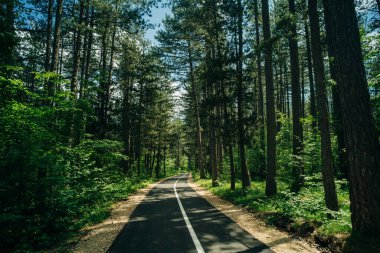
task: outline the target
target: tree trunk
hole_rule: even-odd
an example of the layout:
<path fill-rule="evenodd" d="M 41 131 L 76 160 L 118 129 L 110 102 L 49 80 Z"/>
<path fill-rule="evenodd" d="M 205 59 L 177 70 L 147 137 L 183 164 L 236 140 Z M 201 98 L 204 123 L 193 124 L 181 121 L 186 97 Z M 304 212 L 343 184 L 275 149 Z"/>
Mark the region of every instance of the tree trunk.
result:
<path fill-rule="evenodd" d="M 65 0 L 58 0 L 57 5 L 55 21 L 55 25 L 54 36 L 52 52 L 52 59 L 51 64 L 50 71 L 55 72 L 57 71 L 58 65 L 58 59 L 60 46 L 61 34 L 62 19 L 63 1 Z M 50 87 L 50 89 L 54 89 L 54 87 Z"/>
<path fill-rule="evenodd" d="M 337 211 L 339 209 L 335 183 L 334 178 L 334 171 L 332 161 L 332 152 L 330 135 L 329 118 L 328 106 L 325 75 L 324 74 L 324 66 L 320 35 L 320 30 L 318 13 L 317 0 L 308 0 L 308 4 L 310 24 L 311 40 L 312 55 L 316 85 L 318 113 L 319 111 L 318 121 L 321 137 L 321 147 L 322 169 L 322 174 L 324 189 L 326 206 L 331 210 Z"/>
<path fill-rule="evenodd" d="M 59 59 L 58 60 L 60 47 L 61 33 L 62 19 L 63 1 L 65 0 L 58 0 L 57 5 L 55 21 L 55 25 L 54 36 L 52 52 L 52 59 L 50 69 L 51 72 L 57 72 Z M 55 82 L 49 82 L 48 85 L 48 95 L 49 97 L 53 97 L 55 93 Z"/>
<path fill-rule="evenodd" d="M 221 80 L 221 89 L 223 104 L 223 116 L 224 118 L 223 123 L 223 127 L 224 135 L 223 137 L 228 150 L 229 159 L 230 167 L 230 188 L 231 190 L 235 190 L 235 170 L 233 152 L 233 146 L 231 140 L 231 120 L 232 120 L 229 113 L 228 112 L 228 98 L 226 94 L 226 89 L 224 80 Z"/>
<path fill-rule="evenodd" d="M 302 118 L 305 118 L 305 88 L 304 71 L 304 62 L 305 61 L 301 60 L 301 113 L 300 113 Z"/>
<path fill-rule="evenodd" d="M 80 0 L 80 8 L 79 13 L 77 35 L 75 39 L 74 55 L 73 60 L 74 60 L 71 80 L 70 89 L 73 99 L 77 99 L 78 90 L 77 85 L 78 87 L 78 75 L 80 63 L 80 58 L 82 46 L 82 31 L 84 24 L 84 6 L 85 8 L 84 0 Z M 81 122 L 83 117 L 81 110 L 76 110 L 73 114 L 73 145 L 75 146 L 80 143 L 81 134 L 82 130 L 82 126 Z"/>
<path fill-rule="evenodd" d="M 259 178 L 264 179 L 266 173 L 265 150 L 265 133 L 264 126 L 265 128 L 264 109 L 263 86 L 262 78 L 261 59 L 260 39 L 259 22 L 258 0 L 255 0 L 254 3 L 255 17 L 255 21 L 256 55 L 257 76 L 258 90 L 258 107 L 259 141 L 259 148 L 260 146 L 259 155 L 259 163 L 258 167 L 259 172 L 258 174 Z"/>
<path fill-rule="evenodd" d="M 216 130 L 216 121 L 215 90 L 215 80 L 212 80 L 209 75 L 207 79 L 207 84 L 209 91 L 209 99 L 211 102 L 209 115 L 210 129 L 210 160 L 211 170 L 212 186 L 217 186 L 218 182 L 217 183 L 218 177 L 218 170 L 217 153 Z M 214 62 L 215 56 L 214 48 L 211 47 L 212 52 L 208 52 L 207 60 L 208 62 L 208 73 L 210 73 L 213 67 L 212 62 Z"/>
<path fill-rule="evenodd" d="M 0 31 L 2 40 L 0 44 L 0 64 L 9 65 L 14 64 L 14 52 L 16 41 L 15 26 L 14 28 L 15 16 L 14 10 L 15 8 L 15 0 L 8 0 L 2 1 L 1 8 L 2 13 L 4 7 L 4 16 L 5 16 L 0 25 Z"/>
<path fill-rule="evenodd" d="M 90 25 L 88 33 L 88 39 L 86 51 L 86 58 L 84 74 L 84 82 L 83 87 L 80 92 L 80 97 L 86 98 L 87 97 L 87 93 L 89 81 L 89 75 L 91 64 L 91 55 L 93 40 L 94 17 L 94 6 L 91 6 L 91 12 L 89 24 Z"/>
<path fill-rule="evenodd" d="M 228 146 L 229 161 L 230 165 L 230 188 L 231 190 L 235 190 L 235 168 L 234 164 L 233 147 L 231 139 L 231 118 L 228 112 L 228 106 L 227 101 L 228 99 L 226 94 L 224 80 L 223 82 L 222 80 L 221 85 L 223 100 L 223 107 L 224 125 L 223 123 L 224 129 L 224 139 L 226 143 L 226 146 Z"/>
<path fill-rule="evenodd" d="M 190 42 L 188 40 L 188 53 L 189 61 L 190 75 L 190 79 L 193 96 L 195 113 L 196 135 L 196 149 L 197 161 L 196 163 L 198 167 L 200 174 L 200 178 L 203 179 L 205 178 L 204 163 L 203 153 L 202 146 L 202 135 L 200 121 L 199 109 L 198 92 L 197 92 L 195 80 L 193 67 L 192 50 Z"/>
<path fill-rule="evenodd" d="M 343 126 L 342 111 L 340 103 L 340 96 L 337 88 L 343 85 L 339 83 L 338 73 L 338 69 L 336 65 L 335 56 L 336 58 L 336 53 L 333 47 L 329 45 L 328 49 L 330 72 L 331 79 L 335 80 L 335 85 L 332 85 L 333 110 L 333 124 L 335 132 L 337 137 L 338 151 L 338 164 L 335 165 L 335 167 L 340 173 L 344 178 L 348 179 L 348 159 L 346 150 L 347 150 L 344 138 L 344 131 Z M 331 22 L 331 19 L 325 19 L 326 25 L 326 34 L 333 34 L 332 28 L 332 24 L 327 24 L 327 22 Z M 331 36 L 327 36 L 328 44 L 332 46 L 333 42 Z"/>
<path fill-rule="evenodd" d="M 99 101 L 98 112 L 98 117 L 99 121 L 98 132 L 100 138 L 104 138 L 106 133 L 107 125 L 107 114 L 106 116 L 107 108 L 106 110 L 107 105 L 106 101 L 107 85 L 108 78 L 107 73 L 108 73 L 107 64 L 107 36 L 110 24 L 110 20 L 108 18 L 105 25 L 104 30 L 101 36 L 101 46 L 100 77 L 99 84 L 98 97 Z"/>
<path fill-rule="evenodd" d="M 177 171 L 180 170 L 180 136 L 178 136 L 177 144 L 176 157 L 176 167 Z"/>
<path fill-rule="evenodd" d="M 251 186 L 251 180 L 249 171 L 247 166 L 245 150 L 245 140 L 244 117 L 244 103 L 243 98 L 244 100 L 243 76 L 243 27 L 242 29 L 243 23 L 243 9 L 242 5 L 241 0 L 237 0 L 238 20 L 238 46 L 237 69 L 237 89 L 238 111 L 238 127 L 239 147 L 240 163 L 242 178 L 242 187 L 246 188 Z"/>
<path fill-rule="evenodd" d="M 150 167 L 149 165 L 150 169 L 149 167 L 150 175 L 151 178 L 153 174 L 153 170 L 155 166 L 154 167 L 156 160 L 157 149 L 155 145 L 153 148 L 153 152 Z"/>
<path fill-rule="evenodd" d="M 130 94 L 131 86 L 130 79 L 131 78 L 127 77 L 127 81 L 125 87 L 124 86 L 123 102 L 122 123 L 122 130 L 124 146 L 124 155 L 128 157 L 128 160 L 123 160 L 123 169 L 124 173 L 127 173 L 130 169 L 130 162 L 131 158 L 130 151 L 131 142 L 130 123 Z"/>
<path fill-rule="evenodd" d="M 80 0 L 80 7 L 78 23 L 79 26 L 77 30 L 77 34 L 75 40 L 75 47 L 73 61 L 74 59 L 73 66 L 72 75 L 70 89 L 72 94 L 74 98 L 76 98 L 78 79 L 78 75 L 80 63 L 80 51 L 82 47 L 82 32 L 84 9 L 84 0 Z"/>
<path fill-rule="evenodd" d="M 159 144 L 157 154 L 157 158 L 156 158 L 157 160 L 155 170 L 155 174 L 156 178 L 158 178 L 160 173 L 160 169 L 161 163 L 160 165 L 161 155 L 161 147 Z"/>
<path fill-rule="evenodd" d="M 48 3 L 48 10 L 47 23 L 46 40 L 45 59 L 45 71 L 50 71 L 51 50 L 52 29 L 52 25 L 53 7 L 53 0 L 49 0 Z"/>
<path fill-rule="evenodd" d="M 140 87 L 139 102 L 138 119 L 137 140 L 137 144 L 136 142 L 137 148 L 136 146 L 137 170 L 139 176 L 141 173 L 141 166 L 140 162 L 141 152 L 141 136 L 142 118 L 142 108 L 143 90 L 143 83 L 140 79 Z"/>
<path fill-rule="evenodd" d="M 292 86 L 291 84 L 292 96 L 292 110 L 293 132 L 293 163 L 294 163 L 292 167 L 294 180 L 292 186 L 292 191 L 298 192 L 302 187 L 304 182 L 303 175 L 302 152 L 303 148 L 302 149 L 303 132 L 301 123 L 300 118 L 300 111 L 301 107 L 300 98 L 300 83 L 299 64 L 297 32 L 296 24 L 297 23 L 293 22 L 291 23 L 289 40 L 291 71 L 291 78 Z M 296 9 L 294 0 L 289 0 L 289 9 L 290 13 L 294 18 L 296 15 Z"/>
<path fill-rule="evenodd" d="M 265 54 L 265 68 L 266 90 L 266 94 L 267 126 L 267 165 L 266 188 L 266 195 L 269 196 L 275 195 L 277 192 L 276 177 L 276 118 L 275 111 L 274 90 L 273 79 L 272 56 L 272 49 L 271 38 L 269 9 L 268 0 L 262 0 L 263 31 L 265 44 L 264 50 Z"/>
<path fill-rule="evenodd" d="M 345 131 L 345 139 L 349 164 L 350 193 L 351 209 L 351 217 L 354 233 L 366 232 L 370 232 L 374 234 L 380 232 L 380 188 L 380 148 L 379 141 L 370 105 L 370 100 L 361 49 L 359 29 L 356 17 L 354 1 L 340 0 L 323 0 L 325 13 L 326 25 L 331 27 L 327 30 L 328 46 L 333 48 L 336 53 L 335 60 L 338 76 L 338 88 L 343 116 L 343 124 Z"/>
<path fill-rule="evenodd" d="M 164 170 L 164 177 L 166 174 L 166 144 L 164 147 L 164 156 L 163 154 L 164 158 L 163 156 Z"/>
<path fill-rule="evenodd" d="M 289 85 L 289 81 L 288 70 L 288 66 L 286 60 L 284 62 L 284 68 L 285 80 L 285 84 L 286 100 L 286 109 L 287 117 L 290 118 L 290 102 Z"/>
<path fill-rule="evenodd" d="M 115 45 L 116 27 L 117 26 L 115 26 L 112 33 L 111 40 L 110 56 L 108 70 L 107 80 L 105 94 L 105 101 L 104 112 L 103 112 L 105 120 L 106 125 L 107 127 L 108 121 L 107 116 L 109 111 L 110 91 L 112 83 L 113 66 L 114 62 Z M 116 11 L 118 8 L 118 6 L 116 6 Z"/>
<path fill-rule="evenodd" d="M 314 83 L 313 72 L 312 63 L 312 59 L 310 45 L 310 39 L 309 30 L 306 20 L 305 22 L 305 32 L 306 42 L 307 56 L 308 76 L 309 80 L 310 96 L 310 115 L 311 115 L 313 119 L 312 124 L 312 128 L 315 130 L 317 126 L 316 125 L 317 116 L 316 113 L 315 92 Z"/>

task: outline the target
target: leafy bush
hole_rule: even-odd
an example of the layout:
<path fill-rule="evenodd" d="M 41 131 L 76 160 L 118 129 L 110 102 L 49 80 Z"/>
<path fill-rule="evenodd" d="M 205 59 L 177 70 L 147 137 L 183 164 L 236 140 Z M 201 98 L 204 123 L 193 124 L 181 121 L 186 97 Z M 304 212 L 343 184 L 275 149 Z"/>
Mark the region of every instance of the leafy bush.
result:
<path fill-rule="evenodd" d="M 145 185 L 147 181 L 137 177 L 126 177 L 121 170 L 122 161 L 129 158 L 122 154 L 123 146 L 121 142 L 113 140 L 93 140 L 90 135 L 85 136 L 79 145 L 73 145 L 72 138 L 73 115 L 80 113 L 86 114 L 88 109 L 86 100 L 74 102 L 70 97 L 70 93 L 61 90 L 57 92 L 54 98 L 47 97 L 42 88 L 49 78 L 53 78 L 49 73 L 41 74 L 35 73 L 35 91 L 26 91 L 25 86 L 18 78 L 23 69 L 9 67 L 5 70 L 0 71 L 0 86 L 2 94 L 0 104 L 0 184 L 0 244 L 3 251 L 30 252 L 48 249 L 68 238 L 84 226 L 104 219 L 109 214 L 109 207 L 112 201 L 126 197 L 130 193 Z M 54 80 L 61 82 L 59 77 L 54 76 Z M 49 105 L 54 99 L 54 107 Z"/>

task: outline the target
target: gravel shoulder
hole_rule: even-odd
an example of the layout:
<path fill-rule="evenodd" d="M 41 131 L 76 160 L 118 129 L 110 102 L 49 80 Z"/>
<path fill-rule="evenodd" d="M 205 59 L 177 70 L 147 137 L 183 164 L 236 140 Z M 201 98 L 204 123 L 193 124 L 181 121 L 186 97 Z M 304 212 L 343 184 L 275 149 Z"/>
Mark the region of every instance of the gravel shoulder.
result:
<path fill-rule="evenodd" d="M 316 253 L 321 251 L 317 249 L 317 246 L 299 238 L 280 231 L 267 225 L 262 221 L 257 218 L 249 211 L 241 207 L 237 206 L 214 195 L 197 184 L 189 176 L 188 181 L 189 185 L 202 197 L 206 199 L 211 204 L 221 212 L 233 220 L 254 237 L 269 246 L 274 251 L 280 253 Z"/>

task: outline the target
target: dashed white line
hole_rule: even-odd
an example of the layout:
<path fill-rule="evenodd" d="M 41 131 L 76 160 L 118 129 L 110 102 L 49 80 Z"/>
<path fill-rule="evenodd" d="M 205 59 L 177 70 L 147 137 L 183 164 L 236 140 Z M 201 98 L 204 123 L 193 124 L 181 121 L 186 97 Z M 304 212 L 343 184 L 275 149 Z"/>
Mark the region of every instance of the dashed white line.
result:
<path fill-rule="evenodd" d="M 177 199 L 181 212 L 185 222 L 195 246 L 198 253 L 203 253 L 205 252 L 194 230 L 185 211 L 178 194 L 177 191 L 176 186 L 179 180 L 183 178 L 183 177 L 187 175 L 185 173 L 182 177 L 178 178 L 173 187 L 174 189 L 175 195 Z"/>

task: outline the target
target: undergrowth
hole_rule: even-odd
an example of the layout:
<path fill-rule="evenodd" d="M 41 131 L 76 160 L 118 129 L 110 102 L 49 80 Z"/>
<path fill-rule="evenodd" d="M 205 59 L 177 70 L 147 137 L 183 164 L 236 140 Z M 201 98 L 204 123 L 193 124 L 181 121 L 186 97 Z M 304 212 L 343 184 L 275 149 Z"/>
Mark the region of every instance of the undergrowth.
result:
<path fill-rule="evenodd" d="M 267 224 L 274 225 L 294 232 L 298 230 L 301 225 L 305 223 L 311 223 L 320 235 L 325 236 L 330 236 L 340 234 L 349 234 L 351 231 L 349 200 L 347 185 L 347 181 L 337 181 L 338 195 L 340 210 L 337 212 L 329 210 L 325 207 L 322 183 L 319 175 L 306 178 L 305 187 L 297 194 L 289 191 L 287 184 L 279 184 L 279 192 L 276 196 L 270 197 L 265 196 L 265 182 L 261 181 L 253 181 L 251 189 L 243 190 L 239 181 L 235 190 L 231 192 L 229 182 L 222 181 L 218 187 L 211 187 L 211 180 L 205 179 L 196 181 L 204 187 L 208 188 L 214 194 L 237 205 L 248 207 L 250 211 L 257 214 L 265 220 Z"/>

